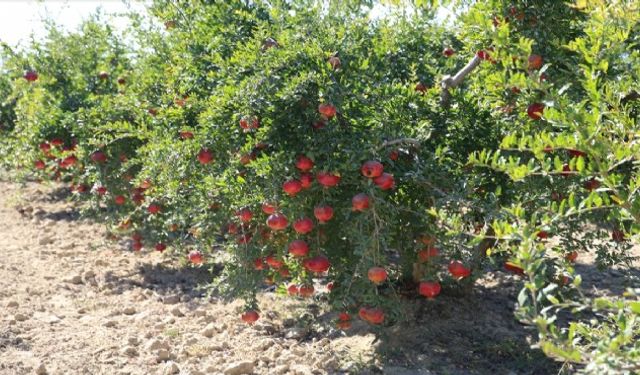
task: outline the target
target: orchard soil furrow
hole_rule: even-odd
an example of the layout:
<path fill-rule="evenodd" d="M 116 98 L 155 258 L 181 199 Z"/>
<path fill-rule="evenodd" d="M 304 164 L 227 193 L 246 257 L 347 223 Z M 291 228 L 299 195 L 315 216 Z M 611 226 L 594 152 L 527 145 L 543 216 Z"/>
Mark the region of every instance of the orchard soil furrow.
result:
<path fill-rule="evenodd" d="M 528 346 L 533 333 L 513 319 L 513 304 L 519 287 L 515 277 L 501 272 L 487 274 L 468 297 L 443 295 L 434 301 L 418 299 L 406 300 L 411 322 L 383 329 L 377 341 L 370 327 L 359 321 L 346 333 L 335 329 L 322 301 L 294 300 L 266 291 L 260 295 L 262 318 L 254 327 L 240 321 L 241 302 L 226 303 L 200 289 L 214 277 L 207 268 L 194 268 L 168 255 L 152 251 L 132 252 L 122 243 L 107 241 L 104 226 L 81 216 L 78 205 L 72 202 L 63 188 L 33 183 L 0 182 L 0 374 L 341 374 L 345 373 L 432 374 L 554 374 L 560 366 Z M 598 279 L 598 274 L 587 258 L 579 267 L 591 279 Z"/>

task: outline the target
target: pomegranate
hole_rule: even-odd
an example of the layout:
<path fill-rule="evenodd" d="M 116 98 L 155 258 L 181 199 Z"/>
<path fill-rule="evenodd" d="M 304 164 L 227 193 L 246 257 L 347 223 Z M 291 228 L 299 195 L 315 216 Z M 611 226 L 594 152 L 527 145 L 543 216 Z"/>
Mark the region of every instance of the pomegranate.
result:
<path fill-rule="evenodd" d="M 267 226 L 273 230 L 285 230 L 288 225 L 288 221 L 285 215 L 284 215 L 280 213 L 274 213 L 276 214 L 271 214 L 267 219 Z"/>
<path fill-rule="evenodd" d="M 306 234 L 312 231 L 314 227 L 314 224 L 311 218 L 302 218 L 293 223 L 293 227 L 296 232 L 302 234 Z"/>
<path fill-rule="evenodd" d="M 449 272 L 453 277 L 457 279 L 461 279 L 470 276 L 471 272 L 470 268 L 465 267 L 462 262 L 455 260 L 451 261 L 448 267 Z"/>

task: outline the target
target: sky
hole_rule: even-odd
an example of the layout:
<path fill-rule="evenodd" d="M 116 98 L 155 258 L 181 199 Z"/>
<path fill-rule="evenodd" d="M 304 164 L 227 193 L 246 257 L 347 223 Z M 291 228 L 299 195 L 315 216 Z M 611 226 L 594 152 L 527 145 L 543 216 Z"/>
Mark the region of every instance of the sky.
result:
<path fill-rule="evenodd" d="M 144 3 L 139 0 L 133 0 L 129 1 L 131 7 L 121 0 L 0 0 L 0 40 L 12 46 L 20 45 L 25 47 L 29 42 L 32 33 L 38 38 L 45 36 L 45 29 L 41 20 L 48 17 L 53 19 L 66 30 L 73 30 L 86 18 L 100 7 L 106 14 L 124 12 L 131 10 L 144 12 Z M 112 19 L 111 25 L 121 30 L 127 27 L 128 22 L 124 17 Z M 386 12 L 383 6 L 377 5 L 370 14 L 374 18 L 383 16 Z M 438 18 L 443 20 L 451 17 L 451 12 L 441 7 L 438 12 Z"/>
<path fill-rule="evenodd" d="M 12 46 L 28 44 L 32 33 L 37 37 L 41 37 L 46 33 L 41 19 L 50 17 L 67 30 L 72 30 L 99 7 L 106 13 L 121 12 L 129 11 L 129 7 L 121 0 L 13 0 L 0 0 L 0 40 Z M 112 24 L 116 27 L 122 29 L 127 27 L 127 21 L 123 18 L 114 18 Z M 141 3 L 132 1 L 131 9 L 143 11 L 145 6 Z"/>

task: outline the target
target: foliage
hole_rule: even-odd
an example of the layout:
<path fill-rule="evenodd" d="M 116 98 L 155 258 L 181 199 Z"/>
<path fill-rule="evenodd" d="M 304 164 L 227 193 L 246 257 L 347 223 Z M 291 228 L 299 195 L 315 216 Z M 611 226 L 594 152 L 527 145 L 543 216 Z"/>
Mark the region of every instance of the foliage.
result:
<path fill-rule="evenodd" d="M 638 239 L 640 220 L 638 150 L 639 13 L 635 1 L 552 2 L 528 0 L 448 1 L 460 16 L 447 24 L 438 21 L 435 1 L 389 2 L 385 15 L 371 19 L 371 1 L 182 2 L 155 0 L 148 16 L 132 15 L 135 28 L 129 42 L 96 17 L 68 35 L 51 26 L 47 38 L 23 52 L 4 47 L 0 80 L 3 164 L 49 179 L 68 181 L 77 198 L 93 202 L 94 213 L 107 223 L 115 236 L 131 235 L 132 250 L 169 248 L 196 263 L 224 263 L 224 273 L 214 284 L 229 297 L 244 297 L 248 309 L 259 309 L 254 295 L 266 282 L 286 294 L 313 285 L 331 290 L 320 294 L 339 312 L 357 314 L 374 325 L 402 320 L 402 297 L 419 293 L 435 297 L 443 286 L 442 293 L 468 293 L 477 277 L 500 266 L 521 275 L 524 284 L 515 309 L 519 320 L 539 327 L 539 347 L 549 356 L 582 366 L 585 373 L 634 372 L 639 361 L 638 291 L 630 288 L 624 296 L 595 297 L 584 293 L 572 263 L 581 252 L 596 252 L 599 268 L 631 266 L 630 248 Z M 440 80 L 455 73 L 477 55 L 484 58 L 443 103 Z M 264 202 L 289 219 L 286 230 L 271 230 Z M 367 177 L 361 170 L 367 161 L 381 161 L 387 181 Z M 293 223 L 306 216 L 315 224 L 310 233 L 295 233 Z M 318 207 L 332 206 L 334 216 L 320 223 Z M 367 197 L 369 206 L 355 209 L 351 199 Z M 292 195 L 290 187 L 308 178 L 308 185 Z M 28 69 L 38 73 L 35 82 L 22 78 Z M 311 166 L 298 165 L 301 155 L 313 161 Z M 310 248 L 303 258 L 289 253 L 306 252 L 299 239 Z"/>

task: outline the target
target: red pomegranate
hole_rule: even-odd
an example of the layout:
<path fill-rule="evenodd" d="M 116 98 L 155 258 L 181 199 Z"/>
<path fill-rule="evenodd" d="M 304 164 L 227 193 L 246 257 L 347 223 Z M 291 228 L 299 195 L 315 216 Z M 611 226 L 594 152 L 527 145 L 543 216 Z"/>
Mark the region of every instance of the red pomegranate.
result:
<path fill-rule="evenodd" d="M 430 248 L 423 249 L 418 252 L 418 260 L 423 263 L 429 261 L 431 258 L 436 257 L 440 255 L 439 249 L 434 247 L 430 247 Z"/>
<path fill-rule="evenodd" d="M 319 205 L 321 206 L 316 206 L 314 209 L 314 216 L 320 221 L 318 222 L 324 223 L 330 220 L 333 216 L 334 212 L 332 207 L 327 205 Z"/>
<path fill-rule="evenodd" d="M 107 161 L 107 155 L 102 151 L 96 151 L 90 155 L 91 160 L 96 163 L 103 163 Z"/>
<path fill-rule="evenodd" d="M 325 272 L 330 268 L 330 264 L 329 259 L 324 256 L 320 255 L 315 257 L 306 259 L 303 263 L 303 266 L 308 270 L 315 273 L 321 273 Z"/>
<path fill-rule="evenodd" d="M 380 267 L 373 267 L 368 270 L 367 276 L 368 274 L 368 279 L 375 284 L 379 284 L 383 282 L 387 279 L 388 275 L 386 270 L 384 268 Z"/>
<path fill-rule="evenodd" d="M 253 216 L 252 212 L 248 207 L 244 207 L 236 212 L 236 216 L 240 219 L 240 221 L 245 223 L 250 222 Z"/>
<path fill-rule="evenodd" d="M 242 322 L 243 321 L 248 324 L 251 325 L 256 322 L 259 318 L 259 314 L 254 310 L 249 310 L 245 312 L 241 315 Z"/>
<path fill-rule="evenodd" d="M 337 185 L 340 181 L 341 178 L 340 175 L 328 172 L 319 172 L 316 177 L 319 183 L 325 187 L 333 187 Z"/>
<path fill-rule="evenodd" d="M 309 171 L 313 168 L 314 164 L 313 160 L 303 155 L 300 155 L 297 159 L 295 164 L 298 169 L 303 172 Z"/>
<path fill-rule="evenodd" d="M 296 232 L 302 234 L 306 234 L 312 231 L 314 227 L 314 224 L 311 218 L 302 218 L 293 223 L 293 227 Z"/>
<path fill-rule="evenodd" d="M 380 308 L 374 308 L 362 307 L 359 311 L 359 317 L 364 320 L 372 324 L 382 324 L 384 321 L 384 311 Z"/>
<path fill-rule="evenodd" d="M 210 164 L 213 160 L 213 156 L 212 152 L 208 149 L 204 148 L 199 151 L 197 158 L 202 165 Z"/>
<path fill-rule="evenodd" d="M 303 285 L 299 287 L 299 293 L 300 297 L 305 298 L 311 297 L 314 294 L 315 290 L 313 285 Z"/>
<path fill-rule="evenodd" d="M 306 172 L 305 173 L 301 173 L 299 178 L 302 188 L 305 189 L 310 188 L 314 180 L 313 174 Z"/>
<path fill-rule="evenodd" d="M 384 168 L 381 162 L 371 160 L 366 162 L 362 165 L 361 170 L 362 175 L 368 178 L 375 178 L 381 176 L 383 172 Z"/>
<path fill-rule="evenodd" d="M 280 213 L 274 213 L 276 214 L 271 214 L 267 219 L 267 226 L 273 230 L 285 230 L 288 225 L 288 221 L 285 215 L 284 215 Z"/>
<path fill-rule="evenodd" d="M 452 261 L 451 261 L 448 267 L 449 272 L 453 277 L 457 279 L 461 279 L 467 277 L 471 274 L 471 270 L 470 269 L 465 267 L 462 262 L 456 260 Z"/>
<path fill-rule="evenodd" d="M 264 213 L 269 215 L 274 213 L 276 210 L 276 205 L 272 203 L 268 202 L 263 202 L 262 206 L 262 210 Z"/>
<path fill-rule="evenodd" d="M 203 254 L 199 251 L 196 250 L 192 251 L 188 254 L 188 259 L 191 263 L 196 264 L 202 264 L 204 260 Z"/>
<path fill-rule="evenodd" d="M 352 198 L 352 209 L 355 211 L 363 211 L 369 208 L 369 198 L 366 194 L 362 193 L 359 193 Z"/>
<path fill-rule="evenodd" d="M 308 244 L 304 241 L 299 239 L 291 242 L 288 246 L 288 250 L 291 255 L 295 257 L 302 257 L 306 256 L 309 252 L 309 248 Z"/>
<path fill-rule="evenodd" d="M 288 195 L 292 197 L 296 195 L 302 190 L 302 186 L 301 182 L 295 179 L 294 179 L 286 181 L 283 185 L 283 189 Z"/>
<path fill-rule="evenodd" d="M 395 187 L 395 183 L 394 176 L 390 174 L 386 173 L 384 173 L 378 177 L 374 178 L 374 182 L 380 189 L 385 190 L 389 190 L 394 188 Z"/>
<path fill-rule="evenodd" d="M 337 110 L 335 106 L 331 104 L 324 103 L 319 105 L 318 109 L 319 113 L 329 119 L 333 118 L 336 114 Z"/>
<path fill-rule="evenodd" d="M 534 103 L 530 105 L 529 105 L 527 109 L 527 114 L 531 119 L 536 120 L 540 120 L 542 117 L 544 109 L 544 104 L 540 103 Z"/>
<path fill-rule="evenodd" d="M 441 293 L 441 286 L 439 282 L 437 281 L 424 281 L 419 284 L 419 294 L 426 297 L 430 299 L 434 298 Z"/>

